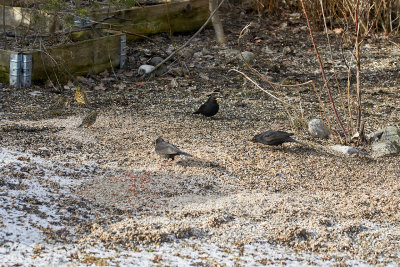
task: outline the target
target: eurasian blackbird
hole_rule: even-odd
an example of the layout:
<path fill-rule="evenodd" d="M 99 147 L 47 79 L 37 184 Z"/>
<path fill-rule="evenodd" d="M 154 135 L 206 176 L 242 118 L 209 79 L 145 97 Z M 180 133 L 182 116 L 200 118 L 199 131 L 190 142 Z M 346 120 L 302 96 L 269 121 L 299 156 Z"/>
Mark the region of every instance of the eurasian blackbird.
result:
<path fill-rule="evenodd" d="M 193 113 L 194 114 L 201 114 L 207 117 L 209 117 L 213 116 L 217 113 L 219 109 L 219 105 L 217 101 L 217 100 L 221 99 L 216 96 L 210 96 L 208 100 L 203 104 L 200 106 L 198 110 Z"/>
<path fill-rule="evenodd" d="M 97 118 L 98 113 L 97 111 L 93 111 L 91 112 L 87 115 L 87 116 L 83 118 L 82 123 L 77 127 L 79 128 L 83 126 L 87 128 L 88 127 L 89 127 L 94 124 Z"/>
<path fill-rule="evenodd" d="M 292 138 L 293 133 L 288 133 L 284 131 L 282 131 L 268 130 L 268 131 L 258 134 L 253 137 L 251 141 L 261 143 L 267 145 L 276 146 L 281 145 L 286 142 L 293 142 L 301 144 L 302 145 L 306 145 Z"/>
<path fill-rule="evenodd" d="M 164 140 L 160 137 L 159 136 L 156 140 L 156 144 L 155 149 L 156 153 L 161 157 L 166 159 L 170 159 L 174 160 L 174 157 L 178 155 L 182 155 L 192 157 L 192 155 L 182 151 L 174 145 Z"/>

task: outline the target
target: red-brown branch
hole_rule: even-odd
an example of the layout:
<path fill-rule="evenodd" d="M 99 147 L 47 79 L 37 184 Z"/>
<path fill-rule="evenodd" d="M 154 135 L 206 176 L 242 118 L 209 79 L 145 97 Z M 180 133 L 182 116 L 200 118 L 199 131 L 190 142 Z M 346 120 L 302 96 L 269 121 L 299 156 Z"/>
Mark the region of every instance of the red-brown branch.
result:
<path fill-rule="evenodd" d="M 334 111 L 335 117 L 344 135 L 345 135 L 345 139 L 348 140 L 346 131 L 338 115 L 332 96 L 331 91 L 328 84 L 323 66 L 322 61 L 320 57 L 312 31 L 309 18 L 305 8 L 304 2 L 305 1 L 301 0 L 303 11 L 305 15 L 307 22 L 311 38 L 314 48 L 320 67 L 325 86 L 330 100 L 333 111 Z"/>

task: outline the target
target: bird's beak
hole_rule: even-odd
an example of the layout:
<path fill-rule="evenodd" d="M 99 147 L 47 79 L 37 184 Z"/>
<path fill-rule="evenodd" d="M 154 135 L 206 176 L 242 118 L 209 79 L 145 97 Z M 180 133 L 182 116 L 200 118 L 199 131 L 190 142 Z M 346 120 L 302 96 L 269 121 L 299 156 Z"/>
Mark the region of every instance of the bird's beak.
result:
<path fill-rule="evenodd" d="M 222 99 L 221 98 L 217 97 L 219 98 L 214 98 L 218 101 Z"/>

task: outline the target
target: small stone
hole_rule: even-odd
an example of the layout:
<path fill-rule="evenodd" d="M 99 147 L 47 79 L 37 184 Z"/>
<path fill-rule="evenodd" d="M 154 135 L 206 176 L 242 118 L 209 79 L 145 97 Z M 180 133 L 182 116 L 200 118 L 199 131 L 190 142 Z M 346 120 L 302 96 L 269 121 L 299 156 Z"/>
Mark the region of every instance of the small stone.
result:
<path fill-rule="evenodd" d="M 207 48 L 203 47 L 202 51 L 201 51 L 203 55 L 207 55 L 211 53 L 210 52 Z"/>
<path fill-rule="evenodd" d="M 343 154 L 351 155 L 352 154 L 357 154 L 362 153 L 361 151 L 353 147 L 349 146 L 337 145 L 332 145 L 334 146 L 330 146 L 329 148 L 334 151 L 339 152 Z"/>
<path fill-rule="evenodd" d="M 239 50 L 233 49 L 226 49 L 224 52 L 226 58 L 233 58 L 239 56 L 240 53 Z"/>
<path fill-rule="evenodd" d="M 142 76 L 147 74 L 154 70 L 155 67 L 151 65 L 141 65 L 138 70 L 138 74 Z"/>
<path fill-rule="evenodd" d="M 200 50 L 200 52 L 196 52 L 192 55 L 197 58 L 204 56 L 203 55 L 203 54 Z"/>
<path fill-rule="evenodd" d="M 255 59 L 255 54 L 251 52 L 247 51 L 243 51 L 245 52 L 242 52 L 242 54 L 244 61 L 248 63 L 249 64 L 253 64 Z M 239 55 L 237 56 L 241 59 L 243 58 Z"/>
<path fill-rule="evenodd" d="M 285 48 L 284 46 L 282 53 L 283 51 L 283 55 L 286 55 L 291 54 L 292 50 L 290 47 L 286 46 Z"/>
<path fill-rule="evenodd" d="M 317 138 L 326 138 L 330 135 L 330 131 L 325 125 L 321 119 L 313 119 L 309 121 L 308 125 L 308 129 L 309 131 L 312 135 L 313 136 Z"/>
<path fill-rule="evenodd" d="M 152 58 L 151 57 L 150 64 L 151 65 L 155 66 L 159 64 L 163 61 L 163 58 L 157 56 Z"/>
<path fill-rule="evenodd" d="M 270 47 L 266 46 L 262 48 L 262 53 L 267 54 L 273 54 L 274 53 L 272 49 Z"/>
<path fill-rule="evenodd" d="M 194 53 L 194 50 L 190 48 L 186 48 L 182 49 L 179 53 L 180 55 L 186 59 L 188 59 L 192 57 Z"/>

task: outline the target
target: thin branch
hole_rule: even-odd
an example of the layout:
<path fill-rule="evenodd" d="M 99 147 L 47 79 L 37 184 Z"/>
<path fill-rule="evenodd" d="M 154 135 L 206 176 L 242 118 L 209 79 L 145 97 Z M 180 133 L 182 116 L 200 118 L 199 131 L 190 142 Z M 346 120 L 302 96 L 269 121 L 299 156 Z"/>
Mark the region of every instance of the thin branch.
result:
<path fill-rule="evenodd" d="M 325 72 L 323 66 L 322 61 L 319 54 L 312 31 L 310 21 L 304 5 L 304 0 L 300 0 L 302 4 L 303 10 L 304 13 L 306 18 L 308 27 L 309 29 L 310 35 L 314 48 L 320 67 L 325 86 L 327 90 L 328 94 L 331 104 L 333 110 L 337 121 L 341 129 L 347 140 L 347 134 L 345 129 L 341 121 L 337 112 L 335 104 L 333 99 L 332 96 L 329 85 L 326 78 Z"/>
<path fill-rule="evenodd" d="M 357 130 L 360 134 L 361 135 L 360 131 L 361 129 L 361 91 L 360 70 L 360 53 L 359 49 L 360 43 L 360 35 L 359 14 L 359 0 L 357 0 L 355 13 L 355 17 L 356 37 L 355 49 L 356 51 L 356 76 L 357 96 Z"/>

